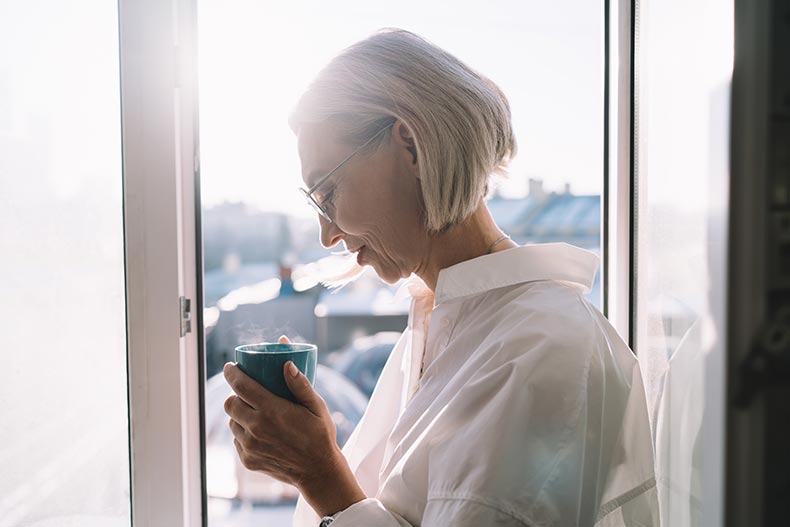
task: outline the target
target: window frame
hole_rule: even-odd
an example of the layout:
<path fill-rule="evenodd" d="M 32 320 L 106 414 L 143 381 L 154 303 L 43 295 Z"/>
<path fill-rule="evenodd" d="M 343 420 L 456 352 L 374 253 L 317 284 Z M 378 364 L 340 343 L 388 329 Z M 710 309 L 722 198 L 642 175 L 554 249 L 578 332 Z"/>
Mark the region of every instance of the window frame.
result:
<path fill-rule="evenodd" d="M 199 306 L 200 247 L 196 211 L 200 210 L 196 190 L 198 166 L 196 95 L 196 2 L 192 0 L 118 0 L 120 59 L 124 224 L 125 243 L 130 464 L 132 525 L 139 527 L 162 525 L 197 527 L 203 524 L 202 482 L 203 472 L 201 389 L 202 362 L 199 357 L 202 318 Z M 191 331 L 182 336 L 180 298 L 190 299 L 193 312 L 197 313 Z"/>
<path fill-rule="evenodd" d="M 721 307 L 726 313 L 728 350 L 725 395 L 728 401 L 734 401 L 741 396 L 744 382 L 743 368 L 770 314 L 768 302 L 770 243 L 766 211 L 766 197 L 770 195 L 771 102 L 773 45 L 771 32 L 774 2 L 735 0 L 735 55 L 732 84 L 730 146 L 731 150 L 729 245 L 729 267 L 727 271 L 727 305 Z M 767 426 L 774 416 L 765 395 L 757 394 L 748 405 L 740 406 L 732 402 L 726 407 L 726 455 L 722 486 L 726 498 L 723 525 L 768 524 L 765 495 L 768 490 L 767 463 L 771 463 L 765 444 L 773 431 Z"/>
<path fill-rule="evenodd" d="M 602 195 L 602 233 L 603 313 L 629 345 L 633 344 L 632 327 L 634 269 L 631 249 L 634 235 L 634 198 L 632 194 L 634 184 L 633 99 L 633 0 L 605 1 L 604 40 L 605 51 L 604 100 L 604 187 Z"/>

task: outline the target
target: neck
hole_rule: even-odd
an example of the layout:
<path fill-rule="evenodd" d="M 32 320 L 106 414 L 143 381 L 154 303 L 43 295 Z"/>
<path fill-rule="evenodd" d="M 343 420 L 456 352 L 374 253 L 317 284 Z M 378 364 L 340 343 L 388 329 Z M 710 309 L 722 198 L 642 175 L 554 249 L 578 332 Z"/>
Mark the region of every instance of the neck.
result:
<path fill-rule="evenodd" d="M 426 253 L 415 272 L 431 290 L 435 291 L 437 281 L 440 270 L 464 261 L 472 259 L 489 253 L 505 250 L 518 245 L 510 239 L 501 240 L 494 247 L 490 246 L 504 234 L 496 224 L 485 203 L 481 201 L 475 212 L 462 222 L 454 226 L 444 233 L 430 237 Z"/>

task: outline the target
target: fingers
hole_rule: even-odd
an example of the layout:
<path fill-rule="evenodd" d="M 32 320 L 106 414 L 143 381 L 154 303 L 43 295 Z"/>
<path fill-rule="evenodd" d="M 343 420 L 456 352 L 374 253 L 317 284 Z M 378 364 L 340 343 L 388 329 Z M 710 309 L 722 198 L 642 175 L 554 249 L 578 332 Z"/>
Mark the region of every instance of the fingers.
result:
<path fill-rule="evenodd" d="M 324 401 L 318 394 L 305 375 L 298 370 L 292 361 L 288 361 L 284 366 L 283 374 L 289 389 L 299 403 L 306 407 L 315 415 L 320 416 L 323 409 Z M 296 371 L 296 375 L 292 374 L 291 366 Z"/>
<path fill-rule="evenodd" d="M 290 360 L 284 366 L 283 374 L 287 385 L 298 401 L 309 409 L 316 415 L 320 415 L 322 399 L 320 402 L 315 400 L 320 398 L 304 375 L 298 371 Z M 281 335 L 278 340 L 278 343 L 291 343 L 290 339 L 285 335 Z M 290 370 L 293 365 L 294 371 Z"/>
<path fill-rule="evenodd" d="M 223 371 L 225 378 L 235 393 L 248 405 L 253 409 L 258 410 L 266 407 L 267 403 L 272 403 L 272 400 L 278 398 L 244 373 L 234 363 L 226 363 Z"/>
<path fill-rule="evenodd" d="M 225 400 L 224 407 L 226 414 L 236 421 L 249 428 L 249 424 L 253 423 L 256 417 L 255 414 L 256 414 L 255 410 L 239 397 L 236 395 L 231 395 Z"/>
<path fill-rule="evenodd" d="M 250 431 L 233 419 L 230 419 L 229 426 L 234 437 L 234 442 L 236 443 L 246 451 L 250 448 L 252 452 L 256 450 L 256 439 Z"/>
<path fill-rule="evenodd" d="M 229 426 L 234 436 L 234 440 L 241 444 L 244 442 L 246 433 L 247 433 L 246 429 L 233 419 L 229 419 Z"/>
<path fill-rule="evenodd" d="M 239 458 L 242 464 L 246 468 L 248 469 L 246 459 L 246 453 L 243 447 L 237 438 L 234 437 L 234 445 L 236 449 Z"/>
<path fill-rule="evenodd" d="M 240 439 L 234 439 L 234 444 L 241 464 L 247 469 L 251 471 L 265 471 L 267 465 L 260 460 L 252 451 L 248 451 Z"/>
<path fill-rule="evenodd" d="M 255 444 L 251 443 L 252 439 L 248 431 L 231 419 L 230 426 L 234 436 L 234 444 L 240 461 L 245 468 L 255 471 L 258 470 L 265 471 L 267 466 L 271 466 L 264 452 L 261 452 Z"/>

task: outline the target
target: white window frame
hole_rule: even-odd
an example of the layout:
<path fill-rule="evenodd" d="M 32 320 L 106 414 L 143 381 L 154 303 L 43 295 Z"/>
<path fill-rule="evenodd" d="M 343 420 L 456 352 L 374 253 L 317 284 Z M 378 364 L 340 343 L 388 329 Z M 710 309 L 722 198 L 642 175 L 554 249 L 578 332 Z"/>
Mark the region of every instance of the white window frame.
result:
<path fill-rule="evenodd" d="M 621 336 L 631 345 L 632 278 L 631 244 L 634 224 L 632 216 L 633 207 L 632 134 L 633 91 L 632 78 L 633 43 L 632 36 L 632 0 L 605 0 L 606 75 L 605 80 L 606 127 L 604 143 L 606 163 L 602 213 L 602 239 L 604 308 L 604 313 Z"/>
<path fill-rule="evenodd" d="M 126 270 L 132 523 L 135 527 L 164 526 L 198 527 L 203 524 L 199 381 L 202 370 L 198 358 L 198 331 L 194 321 L 192 331 L 181 337 L 180 297 L 191 299 L 192 312 L 199 312 L 196 219 L 197 128 L 196 123 L 196 4 L 195 0 L 119 0 L 119 20 Z"/>

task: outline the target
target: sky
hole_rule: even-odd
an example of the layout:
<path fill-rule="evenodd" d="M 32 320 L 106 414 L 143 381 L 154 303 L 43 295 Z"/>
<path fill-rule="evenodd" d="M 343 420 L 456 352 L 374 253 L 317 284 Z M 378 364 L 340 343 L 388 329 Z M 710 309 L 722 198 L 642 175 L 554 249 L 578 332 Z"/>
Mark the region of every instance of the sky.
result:
<path fill-rule="evenodd" d="M 257 0 L 199 0 L 200 127 L 202 198 L 206 207 L 225 201 L 243 201 L 262 209 L 308 216 L 312 213 L 296 190 L 302 181 L 295 137 L 287 125 L 288 114 L 311 79 L 331 58 L 347 46 L 383 27 L 400 27 L 421 34 L 498 83 L 510 100 L 519 154 L 511 165 L 511 178 L 500 189 L 505 196 L 524 196 L 529 178 L 543 179 L 546 189 L 560 191 L 567 182 L 577 194 L 602 192 L 603 72 L 603 3 L 586 0 L 567 1 L 419 2 L 411 0 L 396 3 L 350 2 L 261 2 Z"/>

